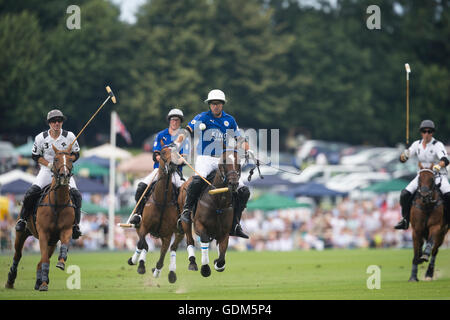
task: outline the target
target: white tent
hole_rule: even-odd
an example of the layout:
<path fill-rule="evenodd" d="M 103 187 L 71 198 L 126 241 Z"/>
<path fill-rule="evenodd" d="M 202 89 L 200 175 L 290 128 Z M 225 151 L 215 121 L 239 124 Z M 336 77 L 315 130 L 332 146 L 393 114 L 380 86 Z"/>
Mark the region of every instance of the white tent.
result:
<path fill-rule="evenodd" d="M 123 149 L 116 147 L 114 147 L 110 144 L 105 144 L 98 147 L 93 148 L 85 151 L 83 151 L 83 157 L 97 156 L 98 157 L 105 158 L 109 159 L 111 155 L 112 156 L 116 159 L 128 159 L 132 157 L 131 153 Z"/>
<path fill-rule="evenodd" d="M 4 185 L 9 183 L 20 179 L 30 183 L 33 183 L 35 179 L 35 176 L 29 173 L 16 169 L 11 171 L 10 171 L 2 175 L 0 175 L 0 185 Z"/>

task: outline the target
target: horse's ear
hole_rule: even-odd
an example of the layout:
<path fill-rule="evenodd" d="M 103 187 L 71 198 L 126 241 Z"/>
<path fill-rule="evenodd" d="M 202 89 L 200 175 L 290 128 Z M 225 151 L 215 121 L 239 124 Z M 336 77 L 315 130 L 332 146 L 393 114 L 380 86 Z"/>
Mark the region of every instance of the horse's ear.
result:
<path fill-rule="evenodd" d="M 56 145 L 52 144 L 52 147 L 55 153 L 58 153 L 60 151 L 54 146 Z"/>
<path fill-rule="evenodd" d="M 432 165 L 428 168 L 432 170 L 434 165 L 432 162 L 431 164 Z"/>

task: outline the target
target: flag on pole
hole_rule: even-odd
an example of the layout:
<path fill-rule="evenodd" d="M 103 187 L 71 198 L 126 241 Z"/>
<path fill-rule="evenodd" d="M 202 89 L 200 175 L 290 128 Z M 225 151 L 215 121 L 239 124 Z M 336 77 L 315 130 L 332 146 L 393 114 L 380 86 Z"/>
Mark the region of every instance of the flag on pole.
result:
<path fill-rule="evenodd" d="M 128 144 L 131 144 L 132 142 L 131 136 L 129 132 L 127 130 L 125 126 L 120 119 L 118 115 L 116 115 L 116 129 L 117 133 L 121 134 Z"/>

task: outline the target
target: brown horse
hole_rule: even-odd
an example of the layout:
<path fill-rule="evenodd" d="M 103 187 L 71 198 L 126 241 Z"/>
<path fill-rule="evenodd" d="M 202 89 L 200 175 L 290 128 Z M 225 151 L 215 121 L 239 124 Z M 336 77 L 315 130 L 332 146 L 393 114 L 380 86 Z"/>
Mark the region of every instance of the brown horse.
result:
<path fill-rule="evenodd" d="M 57 241 L 61 241 L 60 253 L 58 260 L 57 267 L 64 271 L 67 255 L 69 242 L 72 236 L 72 228 L 75 217 L 74 207 L 70 198 L 69 191 L 69 181 L 72 175 L 72 167 L 74 159 L 69 150 L 61 151 L 52 146 L 55 153 L 55 157 L 53 163 L 53 178 L 48 192 L 43 198 L 37 209 L 36 218 L 36 223 L 34 223 L 32 214 L 28 215 L 27 229 L 22 232 L 16 232 L 15 249 L 15 253 L 5 288 L 14 288 L 14 284 L 17 274 L 17 268 L 22 255 L 22 251 L 25 240 L 31 235 L 39 240 L 41 255 L 41 259 L 37 266 L 35 290 L 48 291 L 49 276 L 49 261 L 55 249 Z"/>
<path fill-rule="evenodd" d="M 444 219 L 444 204 L 438 188 L 435 182 L 435 174 L 432 170 L 433 164 L 428 168 L 424 168 L 419 162 L 419 169 L 418 188 L 411 211 L 411 222 L 413 233 L 414 256 L 412 264 L 412 270 L 409 282 L 418 282 L 417 274 L 418 265 L 424 262 L 428 262 L 431 254 L 431 260 L 427 269 L 425 277 L 426 280 L 432 280 L 434 273 L 435 260 L 439 249 L 445 237 L 448 228 Z M 424 240 L 426 241 L 425 249 L 422 251 Z"/>
<path fill-rule="evenodd" d="M 233 194 L 238 190 L 241 168 L 237 150 L 225 150 L 222 155 L 212 185 L 207 187 L 202 193 L 199 198 L 193 219 L 194 231 L 200 237 L 202 257 L 202 262 L 201 273 L 204 277 L 208 277 L 212 273 L 209 264 L 209 256 L 208 251 L 210 242 L 215 239 L 219 247 L 219 257 L 214 262 L 215 271 L 222 272 L 225 268 L 225 255 L 228 247 L 229 235 L 232 226 L 234 207 L 234 198 Z M 191 227 L 183 221 L 182 224 L 187 240 L 189 260 L 190 261 L 189 270 L 197 270 L 197 265 L 195 261 L 194 248 L 194 242 Z M 183 205 L 186 197 L 186 191 L 189 181 L 182 185 L 179 197 L 180 208 Z M 224 193 L 212 194 L 207 193 L 214 188 L 223 188 L 228 186 L 228 191 Z"/>
<path fill-rule="evenodd" d="M 164 259 L 170 244 L 172 236 L 175 232 L 175 239 L 173 243 L 170 247 L 170 262 L 168 279 L 170 283 L 176 282 L 176 251 L 184 235 L 177 232 L 177 221 L 180 213 L 172 180 L 172 174 L 178 174 L 176 170 L 181 161 L 173 156 L 171 147 L 166 147 L 161 150 L 158 172 L 158 179 L 153 187 L 153 191 L 146 203 L 142 215 L 142 221 L 137 232 L 139 239 L 134 255 L 128 260 L 128 264 L 133 265 L 139 261 L 137 272 L 142 275 L 146 272 L 145 267 L 146 255 L 148 251 L 148 246 L 145 238 L 148 233 L 154 237 L 161 239 L 162 243 L 160 251 L 160 258 L 152 270 L 155 278 L 159 277 L 164 263 Z"/>

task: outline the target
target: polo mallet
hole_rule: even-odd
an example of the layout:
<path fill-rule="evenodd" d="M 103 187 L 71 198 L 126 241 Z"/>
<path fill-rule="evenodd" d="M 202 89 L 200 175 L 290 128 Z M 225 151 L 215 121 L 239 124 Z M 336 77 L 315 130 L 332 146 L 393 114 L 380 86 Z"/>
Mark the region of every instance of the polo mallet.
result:
<path fill-rule="evenodd" d="M 127 228 L 134 228 L 135 226 L 134 224 L 130 224 L 129 222 L 131 218 L 135 213 L 136 210 L 144 197 L 145 196 L 153 181 L 157 175 L 154 175 L 153 179 L 149 183 L 139 199 L 135 206 L 126 223 L 118 223 L 119 228 L 120 227 Z"/>
<path fill-rule="evenodd" d="M 409 143 L 409 74 L 411 71 L 410 67 L 408 63 L 405 64 L 406 74 L 406 145 L 410 144 Z"/>
<path fill-rule="evenodd" d="M 111 89 L 109 86 L 106 86 L 106 91 L 108 92 L 108 96 L 105 100 L 97 110 L 94 114 L 87 122 L 78 134 L 74 140 L 70 145 L 68 149 L 69 150 L 71 150 L 72 147 L 75 142 L 81 134 L 93 119 L 103 107 L 110 98 L 115 105 L 117 101 L 116 98 Z"/>

